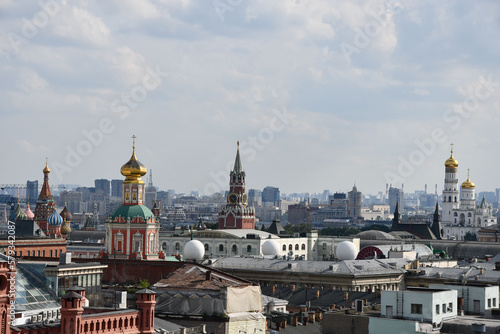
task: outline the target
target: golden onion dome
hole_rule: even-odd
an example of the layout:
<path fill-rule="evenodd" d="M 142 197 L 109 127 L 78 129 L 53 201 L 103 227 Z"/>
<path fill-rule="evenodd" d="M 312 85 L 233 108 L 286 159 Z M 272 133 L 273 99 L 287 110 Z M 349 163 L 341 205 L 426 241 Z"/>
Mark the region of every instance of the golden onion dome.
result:
<path fill-rule="evenodd" d="M 449 167 L 456 168 L 458 167 L 458 162 L 453 156 L 453 150 L 451 150 L 451 153 L 450 158 L 448 158 L 445 162 L 445 167 Z"/>
<path fill-rule="evenodd" d="M 468 176 L 466 181 L 462 183 L 461 187 L 464 188 L 469 189 L 473 189 L 475 188 L 475 184 L 474 183 L 470 181 L 469 174 L 469 170 L 468 172 Z"/>
<path fill-rule="evenodd" d="M 70 233 L 71 232 L 71 228 L 70 228 L 69 224 L 66 223 L 66 221 L 64 221 L 61 226 L 61 233 L 62 235 L 66 235 Z"/>
<path fill-rule="evenodd" d="M 134 139 L 133 152 L 130 160 L 121 167 L 121 174 L 126 177 L 124 183 L 137 183 L 142 184 L 144 183 L 141 178 L 143 176 L 147 173 L 147 168 L 141 163 L 137 159 L 135 153 L 135 136 L 133 136 Z"/>
<path fill-rule="evenodd" d="M 50 168 L 49 170 L 48 165 L 46 161 L 46 165 L 44 169 L 43 168 L 43 173 L 50 173 Z"/>

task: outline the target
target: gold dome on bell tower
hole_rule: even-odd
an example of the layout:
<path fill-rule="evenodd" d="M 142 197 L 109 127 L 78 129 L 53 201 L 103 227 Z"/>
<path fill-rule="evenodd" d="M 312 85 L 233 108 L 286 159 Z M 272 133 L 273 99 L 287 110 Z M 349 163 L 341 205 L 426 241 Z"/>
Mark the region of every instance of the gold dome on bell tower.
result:
<path fill-rule="evenodd" d="M 139 162 L 135 154 L 135 140 L 136 136 L 134 134 L 133 139 L 133 151 L 130 160 L 121 167 L 121 174 L 126 177 L 124 183 L 131 183 L 144 184 L 143 180 L 140 178 L 147 173 L 147 168 L 143 164 Z"/>
<path fill-rule="evenodd" d="M 458 166 L 458 162 L 453 156 L 453 144 L 451 144 L 451 153 L 450 158 L 448 158 L 445 162 L 445 167 L 450 168 L 457 168 Z"/>

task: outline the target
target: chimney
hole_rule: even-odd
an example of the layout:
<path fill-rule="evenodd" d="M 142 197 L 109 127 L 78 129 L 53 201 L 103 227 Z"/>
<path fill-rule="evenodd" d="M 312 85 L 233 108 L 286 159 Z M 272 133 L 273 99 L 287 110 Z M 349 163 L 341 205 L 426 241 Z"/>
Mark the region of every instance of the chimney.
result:
<path fill-rule="evenodd" d="M 276 289 L 275 285 L 272 285 L 271 288 L 271 294 L 274 295 L 275 293 L 275 289 Z"/>
<path fill-rule="evenodd" d="M 71 260 L 72 254 L 71 252 L 67 252 L 65 253 L 60 253 L 60 264 L 71 264 Z"/>
<path fill-rule="evenodd" d="M 207 281 L 212 279 L 212 274 L 210 270 L 207 270 L 206 273 L 206 279 Z"/>
<path fill-rule="evenodd" d="M 320 296 L 320 292 L 321 291 L 317 290 L 315 292 L 315 298 L 319 298 Z"/>

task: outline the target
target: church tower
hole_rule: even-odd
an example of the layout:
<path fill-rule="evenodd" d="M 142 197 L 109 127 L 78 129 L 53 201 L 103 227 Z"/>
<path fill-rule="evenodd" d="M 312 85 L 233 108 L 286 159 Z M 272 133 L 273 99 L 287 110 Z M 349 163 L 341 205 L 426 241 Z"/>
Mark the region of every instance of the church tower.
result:
<path fill-rule="evenodd" d="M 453 156 L 453 145 L 452 143 L 451 153 L 450 157 L 445 161 L 445 179 L 443 192 L 442 207 L 442 222 L 445 224 L 452 223 L 453 219 L 453 210 L 458 209 L 459 207 L 459 198 L 458 179 L 457 175 L 458 169 L 458 162 Z"/>
<path fill-rule="evenodd" d="M 158 247 L 159 227 L 159 223 L 151 210 L 145 206 L 143 202 L 144 196 L 144 181 L 140 178 L 145 175 L 147 171 L 146 167 L 138 161 L 135 152 L 135 135 L 134 139 L 132 156 L 129 161 L 122 166 L 121 173 L 126 178 L 122 185 L 122 205 L 118 207 L 106 223 L 106 249 L 108 256 L 118 259 L 132 259 L 157 260 L 159 251 Z"/>
<path fill-rule="evenodd" d="M 461 188 L 460 209 L 463 210 L 473 210 L 476 208 L 475 197 L 475 185 L 474 183 L 470 181 L 469 173 L 469 169 L 467 179 L 466 181 L 462 183 Z"/>
<path fill-rule="evenodd" d="M 54 202 L 51 192 L 49 184 L 49 175 L 50 171 L 46 161 L 46 165 L 43 170 L 44 176 L 44 180 L 43 185 L 38 198 L 36 202 L 35 213 L 35 220 L 38 225 L 43 232 L 47 235 L 49 234 L 49 228 L 47 220 L 50 215 L 55 211 Z"/>
<path fill-rule="evenodd" d="M 242 167 L 239 151 L 239 141 L 237 144 L 237 152 L 233 170 L 230 173 L 230 185 L 229 194 L 227 198 L 227 204 L 222 206 L 219 212 L 218 221 L 218 229 L 255 229 L 255 211 L 253 207 L 247 206 L 248 200 L 248 196 L 245 192 L 245 173 Z"/>

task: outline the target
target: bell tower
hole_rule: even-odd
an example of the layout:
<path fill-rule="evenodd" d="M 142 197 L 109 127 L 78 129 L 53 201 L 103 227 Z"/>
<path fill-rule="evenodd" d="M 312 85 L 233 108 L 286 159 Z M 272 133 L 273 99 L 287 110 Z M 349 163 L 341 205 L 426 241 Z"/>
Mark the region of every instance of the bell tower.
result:
<path fill-rule="evenodd" d="M 253 207 L 247 206 L 248 200 L 248 196 L 245 192 L 245 173 L 242 167 L 239 149 L 239 142 L 237 142 L 237 152 L 233 169 L 230 173 L 229 189 L 229 193 L 227 197 L 227 203 L 220 208 L 218 221 L 219 229 L 255 229 L 255 211 Z"/>
<path fill-rule="evenodd" d="M 453 144 L 451 144 L 451 154 L 449 158 L 445 161 L 445 178 L 442 201 L 442 220 L 443 224 L 451 224 L 453 220 L 453 210 L 458 209 L 459 207 L 459 198 L 458 179 L 457 175 L 458 169 L 458 162 L 453 156 Z"/>

